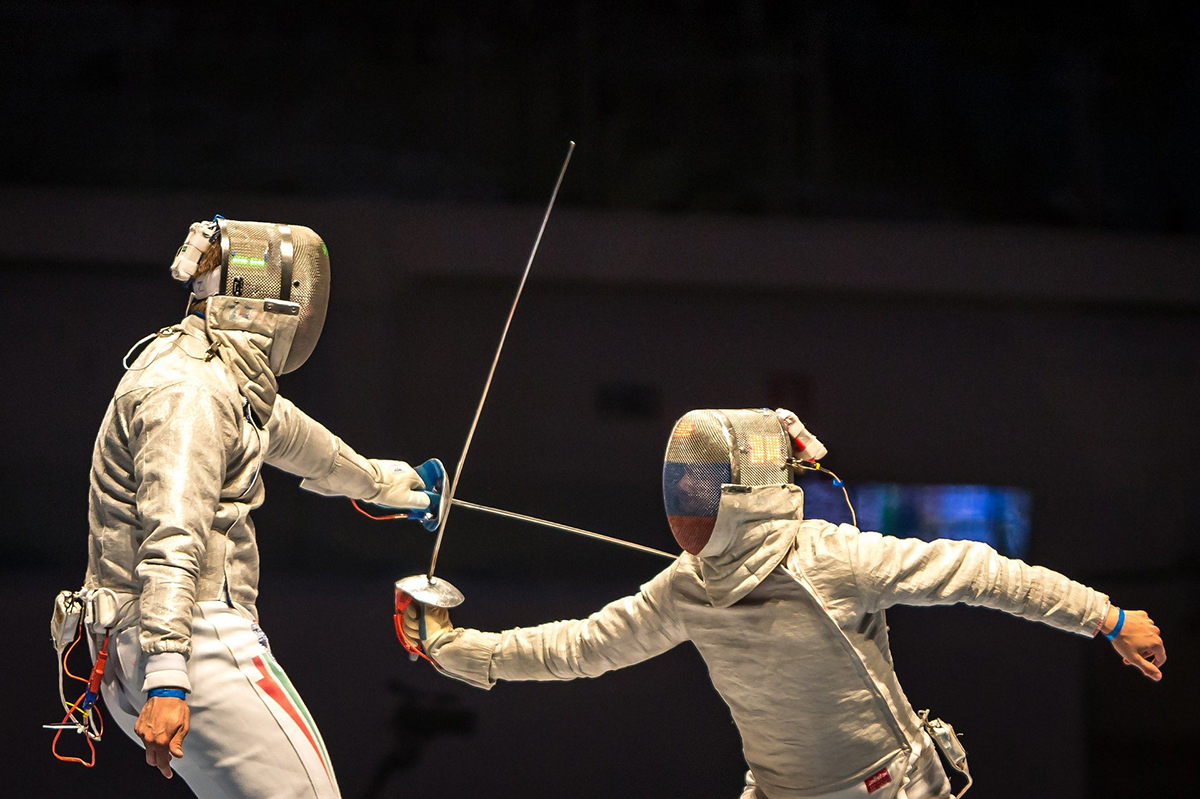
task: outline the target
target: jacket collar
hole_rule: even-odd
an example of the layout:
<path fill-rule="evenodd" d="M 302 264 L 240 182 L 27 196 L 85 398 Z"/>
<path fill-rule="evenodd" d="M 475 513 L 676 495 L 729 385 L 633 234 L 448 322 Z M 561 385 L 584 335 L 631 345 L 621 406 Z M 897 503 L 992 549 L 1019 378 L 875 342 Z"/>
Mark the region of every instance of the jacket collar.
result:
<path fill-rule="evenodd" d="M 202 324 L 207 336 L 217 347 L 217 354 L 233 374 L 240 393 L 249 405 L 260 428 L 265 427 L 272 413 L 278 387 L 276 375 L 281 372 L 298 329 L 298 316 L 276 312 L 267 306 L 268 300 L 215 295 L 208 298 L 203 321 L 195 316 L 188 316 L 185 325 Z"/>
<path fill-rule="evenodd" d="M 270 310 L 267 306 L 268 300 L 222 295 L 215 295 L 207 299 L 203 323 L 210 339 L 235 349 L 244 358 L 258 360 L 264 356 L 273 375 L 281 373 L 297 331 L 299 317 Z"/>
<path fill-rule="evenodd" d="M 710 601 L 716 607 L 726 607 L 742 599 L 782 562 L 794 545 L 797 526 L 793 523 L 803 519 L 803 492 L 797 485 L 789 484 L 753 487 L 724 486 L 712 537 L 698 556 L 701 577 Z"/>

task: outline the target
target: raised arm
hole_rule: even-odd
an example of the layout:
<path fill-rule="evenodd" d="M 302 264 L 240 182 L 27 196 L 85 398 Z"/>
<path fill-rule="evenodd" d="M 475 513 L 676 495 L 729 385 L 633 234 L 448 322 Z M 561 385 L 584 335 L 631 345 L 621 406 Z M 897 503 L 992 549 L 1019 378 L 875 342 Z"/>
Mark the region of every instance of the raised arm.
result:
<path fill-rule="evenodd" d="M 592 677 L 655 657 L 687 639 L 675 615 L 670 590 L 672 566 L 641 588 L 640 593 L 614 601 L 585 619 L 561 621 L 496 633 L 452 627 L 445 610 L 426 608 L 426 637 L 422 645 L 440 670 L 476 687 L 491 688 L 498 680 L 569 680 L 581 677 Z M 418 640 L 417 609 L 410 605 L 404 622 L 412 640 Z"/>

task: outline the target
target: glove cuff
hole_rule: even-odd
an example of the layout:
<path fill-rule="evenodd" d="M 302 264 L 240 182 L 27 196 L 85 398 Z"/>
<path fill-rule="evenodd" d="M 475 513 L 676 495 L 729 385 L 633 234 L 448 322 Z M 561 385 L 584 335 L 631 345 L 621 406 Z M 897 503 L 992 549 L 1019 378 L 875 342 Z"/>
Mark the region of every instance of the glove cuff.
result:
<path fill-rule="evenodd" d="M 425 650 L 436 666 L 443 673 L 479 688 L 490 689 L 497 681 L 490 675 L 493 654 L 501 639 L 501 634 L 460 628 L 437 632 L 424 643 Z"/>
<path fill-rule="evenodd" d="M 187 670 L 187 661 L 181 653 L 175 652 L 162 652 L 147 656 L 145 671 L 145 678 L 142 688 L 143 692 L 156 688 L 178 688 L 190 692 L 192 688 Z"/>
<path fill-rule="evenodd" d="M 300 484 L 303 489 L 326 496 L 343 496 L 371 501 L 380 493 L 383 487 L 382 476 L 376 462 L 365 458 L 341 442 L 329 473 L 323 478 L 305 478 Z"/>

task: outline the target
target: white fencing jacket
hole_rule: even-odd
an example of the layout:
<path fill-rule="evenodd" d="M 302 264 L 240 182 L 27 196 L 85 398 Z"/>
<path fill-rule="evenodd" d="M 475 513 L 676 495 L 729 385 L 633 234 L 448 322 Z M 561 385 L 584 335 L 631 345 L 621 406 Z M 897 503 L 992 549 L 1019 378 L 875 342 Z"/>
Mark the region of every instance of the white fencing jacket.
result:
<path fill-rule="evenodd" d="M 244 351 L 270 346 L 270 338 L 258 331 L 222 331 L 219 347 L 203 319 L 192 316 L 155 338 L 122 378 L 96 438 L 92 459 L 89 502 L 89 554 L 85 588 L 108 588 L 118 595 L 121 611 L 116 627 L 140 622 L 140 646 L 149 663 L 144 689 L 165 685 L 191 688 L 184 661 L 189 652 L 193 605 L 202 600 L 223 600 L 257 617 L 259 557 L 251 511 L 262 504 L 265 492 L 260 472 L 264 462 L 305 478 L 301 485 L 314 492 L 370 499 L 385 483 L 376 463 L 365 458 L 282 396 L 275 397 L 268 423 L 261 428 L 250 419 L 238 374 L 229 364 Z"/>
<path fill-rule="evenodd" d="M 705 660 L 715 687 L 729 706 L 742 738 L 745 757 L 761 792 L 772 799 L 841 795 L 889 764 L 903 763 L 924 740 L 919 722 L 897 680 L 890 655 L 884 610 L 894 604 L 939 605 L 959 603 L 990 607 L 1082 635 L 1093 636 L 1107 614 L 1109 598 L 1058 573 L 1003 557 L 982 542 L 900 539 L 819 520 L 802 520 L 802 489 L 791 486 L 725 487 L 712 540 L 699 557 L 685 553 L 634 595 L 617 600 L 586 619 L 561 621 L 498 633 L 452 628 L 434 634 L 425 647 L 441 670 L 478 687 L 489 688 L 499 680 L 563 680 L 593 676 L 646 660 L 690 639 Z"/>

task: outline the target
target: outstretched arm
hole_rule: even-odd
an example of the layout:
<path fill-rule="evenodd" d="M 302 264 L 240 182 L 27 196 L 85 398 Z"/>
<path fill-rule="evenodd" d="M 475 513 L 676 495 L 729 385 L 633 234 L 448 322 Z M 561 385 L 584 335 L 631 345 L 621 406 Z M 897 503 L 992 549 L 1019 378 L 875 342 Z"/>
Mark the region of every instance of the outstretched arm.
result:
<path fill-rule="evenodd" d="M 426 635 L 423 646 L 439 670 L 478 687 L 490 688 L 499 680 L 569 680 L 581 677 L 592 677 L 657 656 L 687 639 L 674 614 L 670 592 L 671 566 L 642 588 L 638 594 L 614 601 L 585 619 L 561 621 L 495 633 L 452 627 L 445 610 L 426 607 Z M 411 639 L 418 640 L 417 609 L 411 604 L 404 618 Z"/>
<path fill-rule="evenodd" d="M 1093 636 L 1099 632 L 1111 632 L 1120 612 L 1104 595 L 1057 572 L 1002 556 L 989 546 L 978 542 L 943 540 L 931 542 L 859 532 L 845 525 L 838 533 L 846 536 L 848 551 L 869 612 L 896 604 L 935 605 L 962 603 L 993 608 L 1079 634 Z M 1112 643 L 1128 663 L 1139 667 L 1147 676 L 1157 680 L 1162 676 L 1157 667 L 1166 659 L 1158 629 L 1143 611 L 1127 611 L 1125 625 Z"/>
<path fill-rule="evenodd" d="M 370 459 L 362 456 L 329 430 L 306 414 L 284 397 L 278 395 L 268 425 L 268 443 L 265 458 L 267 463 L 303 478 L 301 486 L 307 490 L 327 496 L 343 496 L 393 507 L 423 509 L 429 507 L 430 499 L 420 490 L 427 487 L 406 462 Z"/>

